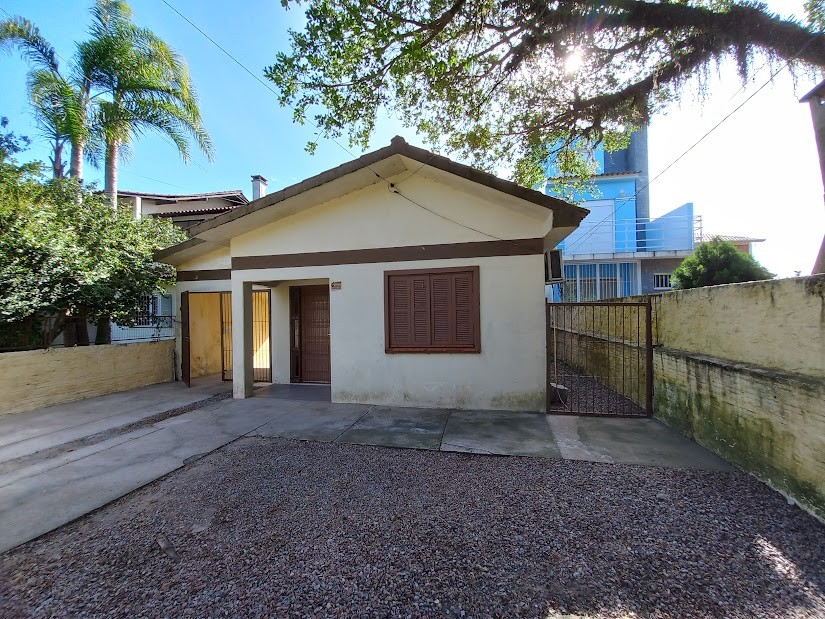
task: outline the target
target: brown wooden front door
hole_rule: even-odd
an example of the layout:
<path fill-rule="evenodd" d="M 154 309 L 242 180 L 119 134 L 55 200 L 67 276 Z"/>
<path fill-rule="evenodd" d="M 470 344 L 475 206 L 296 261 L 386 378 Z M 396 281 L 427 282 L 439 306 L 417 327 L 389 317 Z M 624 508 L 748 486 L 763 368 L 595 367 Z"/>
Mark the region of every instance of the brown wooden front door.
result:
<path fill-rule="evenodd" d="M 330 362 L 330 313 L 329 290 L 327 285 L 293 287 L 290 294 L 291 334 L 291 349 L 292 354 L 291 375 L 292 382 L 331 383 Z"/>

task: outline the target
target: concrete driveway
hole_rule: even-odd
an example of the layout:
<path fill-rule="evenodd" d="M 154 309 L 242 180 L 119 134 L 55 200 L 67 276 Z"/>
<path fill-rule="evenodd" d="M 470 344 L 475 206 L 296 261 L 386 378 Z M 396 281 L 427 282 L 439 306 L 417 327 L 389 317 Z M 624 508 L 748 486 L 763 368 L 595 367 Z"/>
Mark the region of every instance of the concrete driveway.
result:
<path fill-rule="evenodd" d="M 484 454 L 572 459 L 655 466 L 729 470 L 727 463 L 653 419 L 612 419 L 550 416 L 544 414 L 497 411 L 438 410 L 330 403 L 329 387 L 306 385 L 273 385 L 256 389 L 256 397 L 245 400 L 227 399 L 228 385 L 206 380 L 191 390 L 179 383 L 166 384 L 0 418 L 0 551 L 12 548 L 75 519 L 241 437 L 257 436 Z"/>

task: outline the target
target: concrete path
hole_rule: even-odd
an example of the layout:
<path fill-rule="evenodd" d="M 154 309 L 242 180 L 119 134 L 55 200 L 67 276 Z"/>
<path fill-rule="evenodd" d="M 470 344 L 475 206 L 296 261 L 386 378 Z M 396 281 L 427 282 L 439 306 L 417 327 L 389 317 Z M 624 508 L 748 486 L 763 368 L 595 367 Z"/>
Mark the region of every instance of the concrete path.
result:
<path fill-rule="evenodd" d="M 253 399 L 212 401 L 199 409 L 151 422 L 158 411 L 203 401 L 226 387 L 212 382 L 190 390 L 177 382 L 29 413 L 0 417 L 0 551 L 6 550 L 60 526 L 134 490 L 242 436 L 268 436 L 307 440 L 502 455 L 514 455 L 723 470 L 730 468 L 722 460 L 654 420 L 557 417 L 534 413 L 421 409 L 329 403 L 329 388 L 309 385 L 282 385 L 260 388 Z M 83 437 L 93 437 L 89 444 L 83 443 Z M 144 418 L 146 425 L 134 424 Z"/>
<path fill-rule="evenodd" d="M 103 432 L 138 422 L 173 409 L 192 405 L 218 394 L 231 392 L 231 385 L 213 380 L 200 381 L 193 389 L 187 389 L 180 383 L 165 383 L 40 409 L 31 412 L 0 416 L 0 472 L 2 472 L 2 464 L 18 458 L 59 446 Z"/>

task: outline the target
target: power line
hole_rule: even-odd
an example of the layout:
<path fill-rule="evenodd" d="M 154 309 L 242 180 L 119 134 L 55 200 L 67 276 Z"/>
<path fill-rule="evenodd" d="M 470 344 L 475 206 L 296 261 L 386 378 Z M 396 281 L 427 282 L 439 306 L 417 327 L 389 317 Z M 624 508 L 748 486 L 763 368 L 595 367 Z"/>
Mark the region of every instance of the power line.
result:
<path fill-rule="evenodd" d="M 158 179 L 127 171 L 125 174 L 138 177 L 155 182 L 181 189 L 185 191 L 188 189 L 182 186 Z"/>
<path fill-rule="evenodd" d="M 260 84 L 277 97 L 279 93 L 252 71 L 208 34 L 166 0 L 161 0 L 165 5 L 196 30 L 224 54 Z M 352 151 L 328 135 L 327 131 L 319 126 L 309 118 L 305 118 L 306 122 L 319 131 L 323 133 L 322 138 L 330 141 L 338 146 L 353 158 L 358 158 Z M 370 168 L 378 177 L 382 176 Z M 295 108 L 290 107 L 294 113 Z"/>
<path fill-rule="evenodd" d="M 193 158 L 189 161 L 208 174 L 210 171 L 205 167 Z M 165 140 L 167 143 L 176 148 L 178 147 L 173 141 L 162 134 L 159 134 L 161 138 Z M 59 59 L 65 63 L 69 63 L 54 47 L 53 49 L 55 54 Z M 14 17 L 4 8 L 0 6 L 0 11 L 10 18 Z M 171 186 L 180 187 L 180 186 L 169 183 L 163 183 Z M 152 181 L 157 179 L 148 179 Z M 156 181 L 160 183 L 164 181 Z M 136 174 L 135 174 L 135 176 L 141 176 Z M 149 177 L 142 177 L 145 178 Z"/>
<path fill-rule="evenodd" d="M 505 239 L 477 229 L 452 219 L 425 206 L 398 191 L 395 184 L 389 183 L 390 192 L 398 195 L 418 207 L 445 220 L 475 232 L 499 241 L 506 242 L 526 250 L 532 253 L 534 249 L 510 239 Z"/>
<path fill-rule="evenodd" d="M 620 202 L 606 217 L 595 224 L 590 231 L 577 239 L 570 247 L 566 248 L 568 252 L 578 246 L 595 233 L 599 226 L 615 215 L 619 208 L 635 198 L 643 191 L 649 188 L 651 184 L 672 168 L 732 116 L 748 103 L 760 92 L 772 82 L 777 75 L 790 66 L 790 62 L 803 52 L 810 42 L 801 48 L 794 57 L 771 74 L 769 78 L 756 90 L 706 132 L 695 142 L 630 197 Z"/>
<path fill-rule="evenodd" d="M 533 249 L 508 239 L 504 239 L 477 229 L 457 221 L 426 207 L 400 192 L 396 185 L 383 176 L 370 166 L 365 166 L 380 179 L 387 183 L 389 191 L 403 198 L 413 204 L 435 215 L 462 227 L 496 240 L 507 242 L 522 248 L 532 251 Z M 233 55 L 176 8 L 166 0 L 161 0 L 165 5 L 196 30 L 236 64 L 273 94 L 277 97 L 278 93 Z M 307 117 L 306 122 L 318 130 L 321 138 L 331 141 L 355 159 L 357 157 L 352 151 L 330 136 L 327 131 Z M 423 163 L 417 170 L 399 182 L 405 182 L 420 171 L 427 163 Z M 290 108 L 294 112 L 295 108 Z"/>

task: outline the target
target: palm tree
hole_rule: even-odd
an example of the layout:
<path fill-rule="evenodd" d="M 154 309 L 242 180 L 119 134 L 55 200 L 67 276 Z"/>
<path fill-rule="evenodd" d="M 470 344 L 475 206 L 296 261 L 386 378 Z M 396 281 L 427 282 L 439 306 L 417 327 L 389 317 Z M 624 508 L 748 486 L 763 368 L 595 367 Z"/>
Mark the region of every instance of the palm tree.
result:
<path fill-rule="evenodd" d="M 71 144 L 70 175 L 82 180 L 84 158 L 96 163 L 102 159 L 105 167 L 104 189 L 114 206 L 117 202 L 118 162 L 133 140 L 149 130 L 157 131 L 170 138 L 185 161 L 190 158 L 189 139 L 193 140 L 202 152 L 211 159 L 214 150 L 203 125 L 196 96 L 184 59 L 149 30 L 137 27 L 132 21 L 131 7 L 123 0 L 96 0 L 91 11 L 90 39 L 78 45 L 72 71 L 68 77 L 61 73 L 56 52 L 33 24 L 24 18 L 16 17 L 0 22 L 0 47 L 17 48 L 32 65 L 29 81 L 29 93 L 41 129 L 53 145 L 52 169 L 56 178 L 63 174 L 62 154 L 66 143 Z"/>
<path fill-rule="evenodd" d="M 58 179 L 64 175 L 63 151 L 67 142 L 71 145 L 70 166 L 70 175 L 79 179 L 82 175 L 83 149 L 88 134 L 86 121 L 88 101 L 84 102 L 81 92 L 82 80 L 72 79 L 61 73 L 56 51 L 29 20 L 19 17 L 14 17 L 0 22 L 0 47 L 10 50 L 16 48 L 32 66 L 28 79 L 29 97 L 34 109 L 38 127 L 52 144 L 53 154 L 51 158 L 53 176 Z"/>
<path fill-rule="evenodd" d="M 114 205 L 117 201 L 117 181 L 119 160 L 133 139 L 150 130 L 157 131 L 171 139 L 185 161 L 190 158 L 189 139 L 193 140 L 202 152 L 211 159 L 213 151 L 211 141 L 203 126 L 195 92 L 185 62 L 168 45 L 147 29 L 137 28 L 129 19 L 103 24 L 93 29 L 93 38 L 79 47 L 80 63 L 90 67 L 88 74 L 92 85 L 105 95 L 97 102 L 92 124 L 93 130 L 103 145 L 105 169 L 104 191 Z"/>
<path fill-rule="evenodd" d="M 70 175 L 82 179 L 84 157 L 95 163 L 103 158 L 105 168 L 104 189 L 113 206 L 117 205 L 118 162 L 133 140 L 149 130 L 158 131 L 171 139 L 184 160 L 189 160 L 189 138 L 211 159 L 213 150 L 209 137 L 203 126 L 195 92 L 184 59 L 149 30 L 137 27 L 132 21 L 131 7 L 123 0 L 96 0 L 93 6 L 89 40 L 78 45 L 71 77 L 67 78 L 60 72 L 54 47 L 48 44 L 34 25 L 22 18 L 12 18 L 0 23 L 0 46 L 17 48 L 33 67 L 29 77 L 30 98 L 36 110 L 41 127 L 54 144 L 53 171 L 56 177 L 63 174 L 62 152 L 67 140 L 71 145 Z M 110 325 L 108 319 L 99 321 L 96 344 L 109 341 Z"/>

